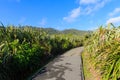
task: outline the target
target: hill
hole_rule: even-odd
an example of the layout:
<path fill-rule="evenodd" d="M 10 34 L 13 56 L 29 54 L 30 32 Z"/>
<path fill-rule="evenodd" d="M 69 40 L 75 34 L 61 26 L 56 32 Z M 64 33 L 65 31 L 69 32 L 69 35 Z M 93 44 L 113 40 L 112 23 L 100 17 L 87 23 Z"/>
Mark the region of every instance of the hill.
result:
<path fill-rule="evenodd" d="M 41 28 L 42 30 L 49 34 L 57 34 L 62 33 L 60 31 L 53 28 Z"/>
<path fill-rule="evenodd" d="M 42 30 L 49 34 L 67 34 L 80 35 L 84 35 L 90 33 L 92 31 L 86 31 L 74 29 L 68 29 L 61 31 L 51 28 L 41 28 Z"/>
<path fill-rule="evenodd" d="M 89 33 L 89 31 L 78 30 L 74 29 L 67 29 L 61 32 L 64 34 L 72 34 L 77 35 L 81 35 Z"/>

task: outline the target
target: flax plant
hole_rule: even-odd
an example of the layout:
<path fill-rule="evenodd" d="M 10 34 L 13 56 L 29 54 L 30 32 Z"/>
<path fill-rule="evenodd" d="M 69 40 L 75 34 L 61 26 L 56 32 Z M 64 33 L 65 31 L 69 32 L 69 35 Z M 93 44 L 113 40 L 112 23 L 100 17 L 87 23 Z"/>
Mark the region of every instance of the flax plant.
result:
<path fill-rule="evenodd" d="M 93 63 L 90 64 L 94 64 L 95 69 L 98 70 L 99 70 L 99 71 L 101 75 L 103 80 L 116 80 L 120 78 L 120 28 L 118 27 L 113 26 L 113 24 L 110 24 L 106 27 L 101 26 L 99 29 L 94 32 L 92 36 L 86 43 L 86 50 L 89 55 L 88 57 Z"/>

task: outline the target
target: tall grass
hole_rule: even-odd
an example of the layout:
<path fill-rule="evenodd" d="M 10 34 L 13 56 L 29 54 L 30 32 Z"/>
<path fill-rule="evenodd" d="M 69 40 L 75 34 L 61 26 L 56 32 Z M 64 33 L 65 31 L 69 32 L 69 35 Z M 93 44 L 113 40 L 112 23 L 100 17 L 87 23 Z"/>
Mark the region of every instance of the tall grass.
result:
<path fill-rule="evenodd" d="M 110 23 L 107 27 L 103 28 L 103 26 L 102 26 L 93 33 L 91 37 L 87 40 L 85 44 L 86 44 L 86 49 L 88 56 L 87 55 L 88 59 L 92 62 L 90 63 L 93 64 L 95 69 L 98 70 L 99 70 L 100 73 L 102 77 L 102 80 L 116 80 L 120 78 L 120 27 L 115 27 L 111 24 Z"/>
<path fill-rule="evenodd" d="M 70 35 L 72 36 L 57 34 L 59 35 L 51 35 L 47 34 L 39 28 L 31 27 L 28 26 L 24 27 L 18 27 L 12 26 L 4 27 L 3 25 L 1 26 L 0 27 L 0 80 L 23 80 L 29 76 L 32 73 L 44 65 L 49 61 L 49 59 L 64 52 L 69 49 L 73 48 L 74 47 L 80 46 L 82 45 L 82 41 L 80 38 L 73 35 L 74 36 Z"/>

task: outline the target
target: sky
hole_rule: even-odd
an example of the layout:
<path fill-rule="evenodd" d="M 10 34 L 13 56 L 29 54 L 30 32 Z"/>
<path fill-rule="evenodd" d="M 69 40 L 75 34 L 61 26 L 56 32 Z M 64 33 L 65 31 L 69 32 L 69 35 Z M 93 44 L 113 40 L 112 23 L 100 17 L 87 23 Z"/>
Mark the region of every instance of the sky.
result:
<path fill-rule="evenodd" d="M 120 25 L 120 0 L 0 0 L 0 21 L 5 25 L 29 25 L 38 27 L 49 28 L 54 28 L 60 30 L 68 29 L 73 28 L 71 29 L 86 30 L 93 30 L 97 28 L 102 25 L 107 25 L 108 23 L 112 23 L 117 26 Z"/>

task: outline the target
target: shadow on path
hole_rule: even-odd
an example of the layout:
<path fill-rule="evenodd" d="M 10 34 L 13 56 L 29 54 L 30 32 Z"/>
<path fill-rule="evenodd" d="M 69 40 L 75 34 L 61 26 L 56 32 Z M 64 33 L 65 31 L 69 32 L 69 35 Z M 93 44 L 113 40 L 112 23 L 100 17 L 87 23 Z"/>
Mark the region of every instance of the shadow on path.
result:
<path fill-rule="evenodd" d="M 83 47 L 77 47 L 79 48 L 75 48 L 68 51 L 62 55 L 60 55 L 60 56 L 56 58 L 45 66 L 46 67 L 41 68 L 43 69 L 41 70 L 31 79 L 34 80 L 84 80 L 82 74 L 83 74 L 82 71 L 82 64 L 80 54 L 83 50 Z"/>
<path fill-rule="evenodd" d="M 64 56 L 59 56 L 61 57 L 57 58 L 51 62 L 47 65 L 45 66 L 47 67 L 45 67 L 40 71 L 39 72 L 35 77 L 37 76 L 38 77 L 31 80 L 48 80 L 52 79 L 59 80 L 65 80 L 62 76 L 64 75 L 64 71 L 67 70 L 72 71 L 72 69 L 67 67 L 67 66 L 61 64 L 59 65 L 55 65 L 55 63 L 57 63 L 61 61 L 63 61 Z M 66 63 L 66 65 L 71 65 L 71 63 Z"/>

